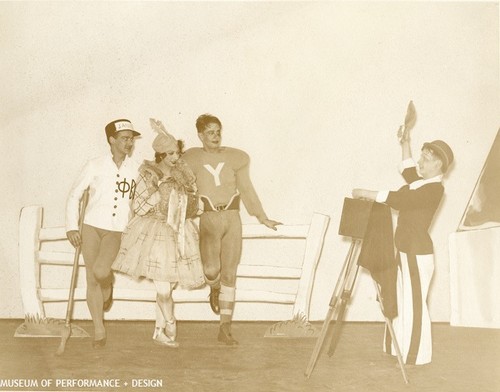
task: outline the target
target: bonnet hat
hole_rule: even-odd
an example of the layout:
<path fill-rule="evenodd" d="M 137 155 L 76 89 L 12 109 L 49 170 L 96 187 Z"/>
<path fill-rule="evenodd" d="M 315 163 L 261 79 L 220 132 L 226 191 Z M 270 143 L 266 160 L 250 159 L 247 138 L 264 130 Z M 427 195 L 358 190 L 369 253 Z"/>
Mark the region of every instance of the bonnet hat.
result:
<path fill-rule="evenodd" d="M 176 151 L 178 148 L 178 142 L 172 135 L 168 133 L 161 121 L 150 118 L 150 123 L 152 127 L 158 134 L 152 143 L 152 147 L 155 152 L 160 153 L 165 153 L 172 150 Z"/>

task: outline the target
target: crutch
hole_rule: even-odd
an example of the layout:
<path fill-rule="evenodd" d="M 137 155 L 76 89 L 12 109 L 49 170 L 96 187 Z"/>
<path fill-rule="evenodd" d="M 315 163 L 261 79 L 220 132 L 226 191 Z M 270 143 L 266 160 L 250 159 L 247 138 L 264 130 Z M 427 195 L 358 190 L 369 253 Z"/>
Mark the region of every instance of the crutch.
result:
<path fill-rule="evenodd" d="M 65 324 L 61 332 L 61 341 L 57 350 L 56 355 L 62 355 L 64 352 L 66 343 L 71 334 L 71 319 L 74 301 L 74 294 L 76 283 L 77 274 L 80 254 L 81 254 L 81 245 L 78 245 L 75 250 L 72 272 L 66 315 Z M 81 237 L 85 211 L 89 195 L 89 189 L 87 188 L 84 192 L 80 201 L 79 212 L 79 233 Z"/>

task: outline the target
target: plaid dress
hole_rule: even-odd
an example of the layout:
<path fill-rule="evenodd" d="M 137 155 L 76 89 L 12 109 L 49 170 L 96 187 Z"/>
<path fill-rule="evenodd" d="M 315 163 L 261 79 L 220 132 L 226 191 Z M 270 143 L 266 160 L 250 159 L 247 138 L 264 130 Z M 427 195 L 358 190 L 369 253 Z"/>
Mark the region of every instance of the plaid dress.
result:
<path fill-rule="evenodd" d="M 111 268 L 136 278 L 143 277 L 154 280 L 178 283 L 184 288 L 190 289 L 202 286 L 205 282 L 199 251 L 199 237 L 198 228 L 190 217 L 197 208 L 196 201 L 188 192 L 194 190 L 194 177 L 184 162 L 179 161 L 169 177 L 165 177 L 154 162 L 145 161 L 140 168 L 133 203 L 135 215 L 130 221 L 123 233 L 119 252 Z"/>

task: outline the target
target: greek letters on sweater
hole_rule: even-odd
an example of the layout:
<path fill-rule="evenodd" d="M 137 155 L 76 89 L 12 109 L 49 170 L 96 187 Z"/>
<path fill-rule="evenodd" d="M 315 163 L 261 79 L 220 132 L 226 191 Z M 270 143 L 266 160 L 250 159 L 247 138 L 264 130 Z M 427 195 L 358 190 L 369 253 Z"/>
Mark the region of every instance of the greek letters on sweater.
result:
<path fill-rule="evenodd" d="M 79 176 L 73 185 L 68 198 L 66 209 L 66 231 L 78 230 L 79 201 L 85 189 L 90 188 L 89 200 L 86 210 L 84 223 L 99 228 L 112 231 L 123 231 L 128 222 L 131 210 L 130 206 L 135 192 L 137 172 L 140 164 L 127 156 L 118 169 L 112 158 L 112 154 L 90 160 L 86 164 Z"/>
<path fill-rule="evenodd" d="M 227 204 L 235 194 L 239 193 L 242 200 L 249 214 L 258 217 L 266 217 L 260 201 L 251 182 L 249 174 L 249 166 L 250 160 L 248 154 L 241 150 L 228 147 L 222 147 L 219 152 L 211 153 L 206 151 L 201 148 L 192 148 L 186 151 L 182 158 L 189 164 L 195 175 L 198 189 L 200 196 L 208 197 L 214 206 Z"/>

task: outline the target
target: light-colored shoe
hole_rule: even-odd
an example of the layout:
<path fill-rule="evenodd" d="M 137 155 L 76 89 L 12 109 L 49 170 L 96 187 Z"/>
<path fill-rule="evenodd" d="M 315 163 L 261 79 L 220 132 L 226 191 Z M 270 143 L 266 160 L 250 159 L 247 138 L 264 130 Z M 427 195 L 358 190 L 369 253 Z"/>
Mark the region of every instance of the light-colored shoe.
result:
<path fill-rule="evenodd" d="M 163 329 L 159 328 L 155 328 L 155 330 L 153 336 L 154 343 L 160 345 L 172 348 L 177 348 L 179 347 L 179 343 L 173 339 L 170 338 L 165 334 Z"/>
<path fill-rule="evenodd" d="M 175 319 L 171 322 L 166 322 L 165 331 L 166 336 L 170 338 L 170 339 L 174 341 L 176 340 L 177 330 L 176 325 L 176 321 Z"/>

